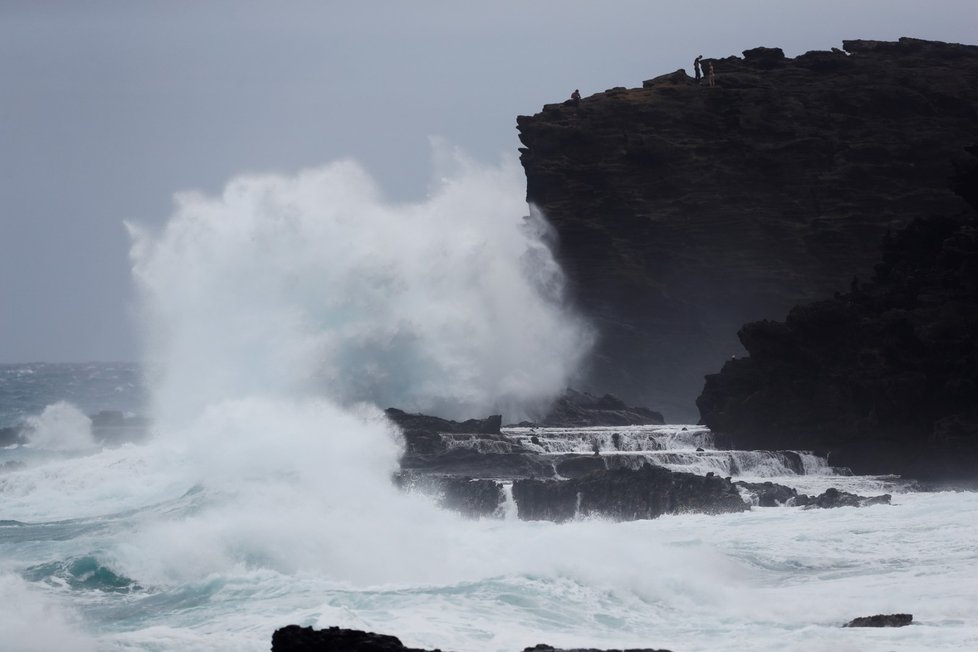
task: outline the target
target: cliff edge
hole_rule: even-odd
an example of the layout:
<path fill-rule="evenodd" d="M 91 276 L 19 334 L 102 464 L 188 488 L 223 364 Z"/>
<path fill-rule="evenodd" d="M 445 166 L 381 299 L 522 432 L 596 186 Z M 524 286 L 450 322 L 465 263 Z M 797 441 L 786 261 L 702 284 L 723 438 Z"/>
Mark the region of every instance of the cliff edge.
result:
<path fill-rule="evenodd" d="M 528 201 L 542 210 L 557 232 L 557 255 L 567 274 L 573 299 L 601 333 L 582 388 L 614 393 L 627 401 L 660 407 L 671 422 L 697 419 L 694 403 L 705 375 L 742 350 L 735 335 L 744 322 L 783 316 L 791 306 L 825 297 L 848 287 L 853 276 L 868 277 L 879 254 L 879 243 L 887 231 L 902 228 L 918 216 L 966 214 L 966 203 L 947 187 L 955 162 L 967 157 L 963 149 L 978 139 L 978 47 L 900 38 L 900 42 L 844 41 L 844 50 L 818 51 L 787 59 L 778 48 L 755 48 L 738 57 L 713 59 L 717 86 L 696 82 L 681 70 L 643 83 L 643 88 L 615 88 L 583 99 L 548 105 L 538 115 L 518 117 Z"/>

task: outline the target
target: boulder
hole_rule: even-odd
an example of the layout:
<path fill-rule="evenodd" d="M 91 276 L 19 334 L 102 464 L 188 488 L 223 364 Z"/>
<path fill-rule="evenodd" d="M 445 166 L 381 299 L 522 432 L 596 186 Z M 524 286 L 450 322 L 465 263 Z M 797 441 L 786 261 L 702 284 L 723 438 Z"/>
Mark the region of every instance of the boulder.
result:
<path fill-rule="evenodd" d="M 757 505 L 761 507 L 771 507 L 797 503 L 799 495 L 795 489 L 768 481 L 761 483 L 753 483 L 742 481 L 736 481 L 736 485 L 742 487 L 754 495 L 757 501 Z"/>
<path fill-rule="evenodd" d="M 881 614 L 867 617 L 858 617 L 848 623 L 843 627 L 900 627 L 910 625 L 913 619 L 912 614 L 890 614 L 886 615 Z"/>
<path fill-rule="evenodd" d="M 829 508 L 844 507 L 862 507 L 880 504 L 890 504 L 891 500 L 891 494 L 883 494 L 879 496 L 870 497 L 866 497 L 842 491 L 835 488 L 830 488 L 818 496 L 810 499 L 804 495 L 802 496 L 807 507 Z"/>

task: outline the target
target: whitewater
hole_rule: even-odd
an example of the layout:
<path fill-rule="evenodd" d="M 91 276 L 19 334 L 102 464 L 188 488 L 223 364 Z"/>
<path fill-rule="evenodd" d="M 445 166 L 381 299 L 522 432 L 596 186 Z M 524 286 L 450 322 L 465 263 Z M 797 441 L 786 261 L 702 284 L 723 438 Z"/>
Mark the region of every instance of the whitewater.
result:
<path fill-rule="evenodd" d="M 685 514 L 625 523 L 583 518 L 562 524 L 519 521 L 509 509 L 495 518 L 467 519 L 438 507 L 430 495 L 400 492 L 391 483 L 404 443 L 381 409 L 390 406 L 463 418 L 502 412 L 507 423 L 531 416 L 574 379 L 594 335 L 563 302 L 563 284 L 547 222 L 524 204 L 518 165 L 479 166 L 448 150 L 426 200 L 410 204 L 388 203 L 360 166 L 345 161 L 291 175 L 253 175 L 232 180 L 220 195 L 182 194 L 161 231 L 129 224 L 146 355 L 142 365 L 0 365 L 0 427 L 25 424 L 29 443 L 0 449 L 0 649 L 15 651 L 267 650 L 274 630 L 287 624 L 349 627 L 397 635 L 408 646 L 465 651 L 516 650 L 542 642 L 565 647 L 659 647 L 674 650 L 978 650 L 978 494 L 918 491 L 894 478 L 840 476 L 828 465 L 806 463 L 807 475 L 780 474 L 780 467 L 744 467 L 739 479 L 770 479 L 811 493 L 830 486 L 867 495 L 892 492 L 892 505 L 825 510 L 771 507 L 717 516 Z M 109 445 L 97 439 L 89 416 L 105 408 L 150 416 L 152 425 L 146 440 Z M 897 629 L 844 629 L 840 625 L 860 615 L 912 612 L 914 625 Z M 614 434 L 599 428 L 587 435 L 549 432 L 543 443 L 560 451 Z M 688 425 L 697 443 L 709 445 L 707 434 Z M 660 463 L 679 464 L 681 450 Z"/>

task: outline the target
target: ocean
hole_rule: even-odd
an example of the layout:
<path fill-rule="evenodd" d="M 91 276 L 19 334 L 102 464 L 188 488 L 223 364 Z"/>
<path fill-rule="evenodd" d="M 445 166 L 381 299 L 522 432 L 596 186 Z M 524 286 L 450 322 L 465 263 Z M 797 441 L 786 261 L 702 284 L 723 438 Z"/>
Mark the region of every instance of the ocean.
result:
<path fill-rule="evenodd" d="M 0 651 L 198 652 L 268 650 L 273 630 L 284 625 L 341 626 L 397 635 L 406 645 L 464 652 L 516 650 L 539 643 L 568 647 L 656 647 L 681 652 L 729 650 L 978 650 L 978 494 L 949 492 L 923 493 L 896 478 L 846 476 L 808 456 L 801 475 L 750 451 L 739 455 L 736 471 L 710 448 L 707 433 L 684 439 L 680 424 L 660 432 L 667 450 L 628 452 L 670 465 L 703 459 L 744 479 L 770 479 L 815 494 L 831 486 L 865 495 L 893 494 L 892 505 L 830 509 L 764 507 L 718 516 L 682 514 L 628 523 L 581 517 L 562 524 L 521 521 L 510 507 L 494 518 L 468 519 L 439 507 L 430 495 L 398 491 L 392 483 L 404 442 L 381 410 L 390 406 L 460 419 L 503 412 L 505 423 L 516 423 L 572 382 L 595 335 L 563 302 L 563 278 L 551 254 L 552 236 L 542 216 L 526 210 L 523 174 L 514 160 L 493 168 L 457 160 L 421 203 L 391 204 L 357 165 L 346 161 L 290 176 L 258 175 L 233 179 L 219 196 L 179 195 L 174 213 L 161 230 L 130 224 L 132 269 L 144 356 L 141 364 L 21 364 L 0 366 L 0 428 L 26 424 L 26 441 L 0 450 Z M 895 629 L 848 629 L 841 626 L 857 616 L 912 612 L 914 625 Z M 144 438 L 105 428 L 104 410 L 112 423 L 146 416 Z M 561 432 L 538 433 L 558 452 Z"/>
<path fill-rule="evenodd" d="M 893 491 L 893 505 L 821 510 L 759 506 L 743 514 L 666 516 L 655 520 L 618 523 L 589 518 L 559 525 L 505 518 L 470 520 L 438 508 L 429 497 L 399 493 L 386 478 L 396 465 L 398 440 L 376 411 L 365 407 L 353 417 L 315 399 L 283 405 L 258 399 L 225 403 L 201 424 L 218 444 L 196 446 L 201 431 L 156 434 L 145 443 L 103 447 L 72 434 L 0 450 L 0 592 L 5 606 L 0 617 L 0 648 L 7 650 L 266 650 L 273 630 L 286 624 L 352 627 L 398 635 L 406 645 L 453 650 L 517 650 L 538 643 L 609 648 L 652 646 L 678 650 L 968 650 L 978 648 L 978 494 L 953 492 L 919 493 L 892 478 L 834 476 L 829 466 L 811 475 L 762 476 L 813 493 L 832 485 L 867 495 Z M 78 409 L 57 411 L 39 426 L 67 433 L 57 414 L 78 429 L 87 425 L 76 416 L 100 410 L 138 411 L 146 397 L 136 365 L 87 364 L 0 366 L 4 423 L 45 413 L 40 405 L 75 399 Z M 859 615 L 912 612 L 914 625 L 897 629 L 844 629 L 840 625 Z M 293 418 L 281 422 L 283 407 Z"/>

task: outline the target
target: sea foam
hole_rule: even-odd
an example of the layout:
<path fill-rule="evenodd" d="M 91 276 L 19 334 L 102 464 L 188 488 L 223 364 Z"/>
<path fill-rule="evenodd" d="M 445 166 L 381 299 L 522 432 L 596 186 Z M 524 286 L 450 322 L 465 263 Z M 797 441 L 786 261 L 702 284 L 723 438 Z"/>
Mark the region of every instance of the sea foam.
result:
<path fill-rule="evenodd" d="M 153 378 L 154 417 L 167 420 L 193 417 L 214 400 L 259 394 L 327 396 L 343 405 L 359 401 L 466 417 L 506 408 L 513 417 L 561 392 L 590 346 L 590 331 L 562 303 L 563 279 L 547 245 L 547 225 L 526 204 L 519 166 L 510 160 L 496 167 L 479 166 L 450 151 L 439 156 L 452 163 L 423 202 L 399 204 L 386 201 L 367 174 L 355 162 L 343 161 L 291 175 L 254 175 L 235 178 L 217 198 L 189 192 L 178 196 L 175 213 L 158 235 L 131 224 L 133 269 L 140 296 Z"/>

